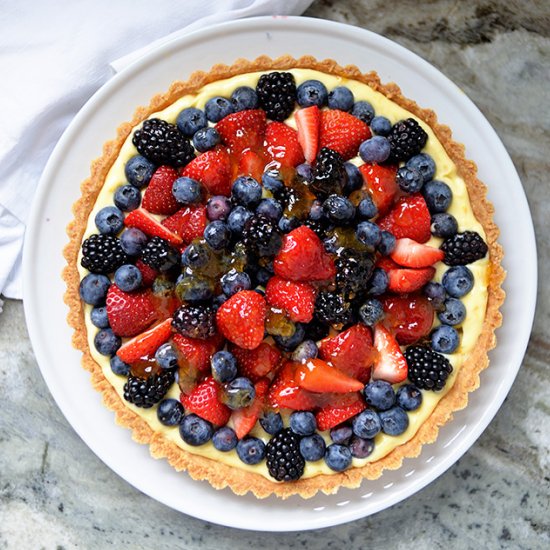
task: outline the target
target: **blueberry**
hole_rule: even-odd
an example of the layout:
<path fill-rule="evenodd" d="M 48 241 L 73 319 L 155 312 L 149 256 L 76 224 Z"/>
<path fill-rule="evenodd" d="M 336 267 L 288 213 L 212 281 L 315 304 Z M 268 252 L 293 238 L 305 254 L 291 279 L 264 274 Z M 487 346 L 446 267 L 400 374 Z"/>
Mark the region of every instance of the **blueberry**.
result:
<path fill-rule="evenodd" d="M 107 276 L 99 274 L 90 273 L 84 277 L 80 283 L 79 290 L 80 297 L 84 302 L 93 306 L 100 306 L 104 305 L 109 287 L 111 283 Z"/>
<path fill-rule="evenodd" d="M 231 95 L 231 99 L 235 112 L 245 110 L 256 109 L 258 105 L 258 97 L 256 92 L 253 88 L 246 86 L 242 86 L 235 89 Z"/>
<path fill-rule="evenodd" d="M 128 212 L 136 209 L 140 206 L 141 200 L 141 194 L 138 188 L 130 184 L 126 184 L 117 188 L 113 198 L 115 206 L 119 208 L 121 211 Z"/>
<path fill-rule="evenodd" d="M 171 369 L 178 367 L 178 357 L 177 353 L 170 343 L 165 343 L 158 348 L 155 353 L 155 359 L 157 363 L 161 368 L 166 370 Z"/>
<path fill-rule="evenodd" d="M 366 458 L 371 455 L 374 449 L 375 445 L 373 439 L 367 439 L 355 436 L 354 435 L 349 444 L 349 448 L 352 456 L 361 459 Z"/>
<path fill-rule="evenodd" d="M 234 107 L 231 101 L 222 97 L 218 96 L 213 98 L 212 98 L 206 102 L 205 107 L 206 118 L 210 121 L 215 123 L 218 122 L 228 115 L 234 112 Z"/>
<path fill-rule="evenodd" d="M 302 456 L 306 461 L 313 462 L 317 461 L 323 458 L 325 454 L 326 449 L 326 445 L 324 439 L 318 434 L 312 434 L 314 435 L 303 437 L 300 441 L 300 452 Z"/>
<path fill-rule="evenodd" d="M 290 416 L 290 427 L 293 432 L 298 435 L 303 436 L 307 436 L 311 435 L 316 431 L 317 425 L 315 417 L 313 413 L 306 411 L 294 411 Z"/>
<path fill-rule="evenodd" d="M 334 427 L 330 430 L 330 437 L 333 442 L 339 444 L 347 445 L 353 434 L 351 426 L 347 425 L 342 425 Z"/>
<path fill-rule="evenodd" d="M 180 422 L 179 429 L 180 435 L 184 442 L 192 446 L 201 446 L 211 439 L 213 432 L 213 427 L 211 423 L 194 414 L 186 415 L 181 423 Z"/>
<path fill-rule="evenodd" d="M 270 278 L 273 276 L 273 272 L 267 269 L 262 267 L 256 273 L 256 280 L 258 284 L 265 287 Z"/>
<path fill-rule="evenodd" d="M 211 127 L 207 127 L 199 130 L 193 135 L 192 141 L 195 148 L 197 150 L 200 152 L 205 152 L 212 149 L 216 146 L 221 142 L 221 137 L 216 129 Z"/>
<path fill-rule="evenodd" d="M 103 355 L 110 356 L 114 355 L 121 345 L 121 339 L 119 336 L 115 335 L 111 328 L 101 329 L 96 335 L 94 339 L 94 344 L 98 352 Z"/>
<path fill-rule="evenodd" d="M 352 92 L 347 88 L 343 86 L 338 86 L 331 91 L 328 95 L 328 107 L 331 109 L 338 109 L 344 111 L 350 111 L 354 105 L 354 96 Z"/>
<path fill-rule="evenodd" d="M 305 163 L 301 163 L 303 164 L 299 164 L 296 168 L 296 174 L 305 181 L 309 182 L 313 181 L 313 170 L 312 168 L 309 164 Z"/>
<path fill-rule="evenodd" d="M 138 289 L 142 284 L 142 273 L 137 266 L 130 264 L 125 264 L 117 269 L 114 275 L 114 282 L 123 292 L 131 292 Z"/>
<path fill-rule="evenodd" d="M 387 160 L 389 156 L 391 148 L 390 143 L 384 136 L 373 136 L 362 143 L 359 148 L 359 154 L 363 161 L 367 163 L 381 163 Z"/>
<path fill-rule="evenodd" d="M 175 289 L 177 295 L 180 300 L 193 303 L 206 301 L 212 299 L 214 292 L 214 284 L 212 280 L 198 275 L 191 274 L 189 275 L 186 274 L 179 277 Z"/>
<path fill-rule="evenodd" d="M 265 445 L 262 440 L 254 437 L 248 436 L 238 442 L 236 449 L 238 455 L 242 462 L 249 465 L 253 465 L 257 464 L 263 460 L 265 456 Z"/>
<path fill-rule="evenodd" d="M 363 244 L 373 251 L 379 244 L 381 240 L 381 231 L 377 224 L 369 221 L 363 221 L 358 224 L 355 233 L 358 240 Z"/>
<path fill-rule="evenodd" d="M 256 214 L 262 215 L 275 222 L 279 220 L 283 212 L 283 208 L 280 202 L 279 202 L 273 198 L 266 198 L 262 199 L 256 209 Z"/>
<path fill-rule="evenodd" d="M 422 192 L 429 210 L 432 213 L 438 213 L 445 212 L 451 204 L 452 198 L 452 192 L 449 186 L 445 183 L 437 180 L 433 180 L 426 183 L 423 188 Z"/>
<path fill-rule="evenodd" d="M 250 379 L 243 377 L 236 377 L 224 387 L 223 401 L 226 405 L 233 410 L 240 409 L 249 406 L 253 401 L 255 397 L 255 389 Z"/>
<path fill-rule="evenodd" d="M 353 106 L 351 113 L 352 115 L 361 120 L 367 124 L 370 124 L 374 116 L 374 109 L 370 103 L 366 101 L 357 101 Z"/>
<path fill-rule="evenodd" d="M 115 235 L 124 227 L 124 216 L 120 209 L 114 206 L 107 206 L 98 211 L 95 217 L 95 223 L 99 232 L 106 235 Z"/>
<path fill-rule="evenodd" d="M 103 307 L 95 307 L 91 310 L 90 315 L 90 319 L 93 325 L 99 328 L 107 328 L 110 326 L 106 307 L 102 306 Z"/>
<path fill-rule="evenodd" d="M 195 242 L 186 247 L 182 255 L 181 262 L 184 267 L 189 267 L 193 269 L 199 269 L 208 265 L 212 257 L 212 252 L 206 244 L 201 242 Z"/>
<path fill-rule="evenodd" d="M 237 204 L 250 207 L 255 207 L 260 202 L 262 194 L 262 187 L 255 179 L 249 176 L 241 176 L 234 181 L 232 188 L 232 197 Z"/>
<path fill-rule="evenodd" d="M 315 105 L 321 107 L 327 103 L 328 95 L 327 89 L 323 83 L 317 80 L 308 80 L 297 86 L 297 102 L 302 107 L 307 107 Z"/>
<path fill-rule="evenodd" d="M 381 411 L 384 411 L 389 409 L 395 404 L 396 396 L 392 386 L 389 382 L 381 380 L 375 380 L 375 381 L 368 383 L 365 387 L 363 391 L 367 404 Z"/>
<path fill-rule="evenodd" d="M 140 230 L 136 228 L 126 228 L 122 233 L 120 237 L 120 244 L 123 251 L 130 256 L 139 256 L 144 248 L 148 241 L 148 237 Z"/>
<path fill-rule="evenodd" d="M 297 346 L 292 355 L 292 361 L 297 362 L 304 363 L 310 359 L 316 358 L 318 354 L 318 348 L 316 344 L 313 340 L 305 340 Z"/>
<path fill-rule="evenodd" d="M 302 342 L 305 336 L 305 330 L 302 324 L 296 324 L 296 329 L 293 335 L 288 337 L 280 336 L 275 336 L 274 339 L 279 347 L 286 351 L 290 352 L 295 350 L 298 345 Z"/>
<path fill-rule="evenodd" d="M 384 311 L 382 303 L 378 300 L 374 298 L 368 298 L 364 302 L 359 309 L 359 315 L 360 319 L 366 326 L 373 327 L 382 319 L 384 315 Z"/>
<path fill-rule="evenodd" d="M 267 171 L 262 174 L 262 184 L 264 188 L 270 192 L 275 196 L 284 190 L 285 186 L 281 179 L 280 173 L 276 171 Z"/>
<path fill-rule="evenodd" d="M 227 452 L 233 450 L 237 446 L 238 440 L 237 436 L 234 430 L 228 426 L 224 426 L 215 431 L 212 437 L 212 442 L 214 447 L 218 450 L 223 452 Z"/>
<path fill-rule="evenodd" d="M 206 205 L 208 219 L 211 221 L 222 220 L 227 220 L 228 217 L 231 211 L 231 203 L 228 197 L 222 195 L 218 195 L 210 198 Z"/>
<path fill-rule="evenodd" d="M 223 384 L 232 381 L 237 375 L 238 371 L 236 358 L 231 352 L 223 350 L 215 353 L 211 359 L 211 369 L 213 378 L 217 381 Z"/>
<path fill-rule="evenodd" d="M 229 243 L 231 236 L 231 232 L 227 224 L 220 220 L 217 220 L 209 223 L 204 230 L 204 238 L 213 250 L 223 250 Z"/>
<path fill-rule="evenodd" d="M 282 216 L 278 223 L 278 227 L 283 233 L 287 233 L 291 231 L 301 225 L 301 223 L 299 219 L 295 217 L 290 217 Z"/>
<path fill-rule="evenodd" d="M 401 407 L 397 406 L 380 413 L 380 419 L 383 432 L 388 435 L 395 436 L 402 434 L 409 426 L 409 419 L 407 414 Z"/>
<path fill-rule="evenodd" d="M 328 467 L 334 471 L 340 472 L 345 470 L 352 464 L 352 457 L 350 449 L 344 445 L 332 444 L 327 447 L 324 459 Z"/>
<path fill-rule="evenodd" d="M 458 224 L 456 219 L 453 215 L 446 213 L 434 213 L 431 219 L 431 231 L 433 235 L 446 239 L 454 236 L 458 231 Z"/>
<path fill-rule="evenodd" d="M 227 224 L 231 232 L 235 234 L 241 234 L 244 228 L 246 221 L 252 216 L 252 212 L 248 210 L 242 206 L 236 206 L 230 213 L 227 219 Z"/>
<path fill-rule="evenodd" d="M 442 280 L 443 286 L 449 295 L 455 298 L 460 298 L 470 292 L 474 284 L 474 278 L 473 274 L 469 268 L 465 266 L 453 266 L 444 273 Z"/>
<path fill-rule="evenodd" d="M 374 218 L 378 214 L 378 210 L 371 197 L 367 196 L 359 202 L 357 209 L 359 216 L 363 219 L 368 220 Z"/>
<path fill-rule="evenodd" d="M 381 237 L 380 242 L 378 246 L 378 250 L 381 254 L 386 256 L 390 254 L 394 249 L 396 244 L 396 240 L 395 236 L 391 233 L 387 231 L 383 230 L 381 233 Z"/>
<path fill-rule="evenodd" d="M 407 193 L 415 193 L 419 192 L 423 185 L 424 181 L 421 172 L 417 169 L 406 166 L 402 166 L 397 170 L 396 180 L 398 185 L 401 190 Z"/>
<path fill-rule="evenodd" d="M 347 181 L 344 187 L 343 191 L 345 195 L 350 195 L 354 191 L 361 189 L 363 185 L 363 178 L 358 168 L 353 163 L 347 162 L 343 164 L 347 174 Z"/>
<path fill-rule="evenodd" d="M 347 198 L 332 193 L 323 203 L 323 210 L 330 219 L 336 223 L 349 221 L 355 216 L 355 207 Z"/>
<path fill-rule="evenodd" d="M 249 290 L 251 287 L 251 280 L 249 275 L 245 272 L 238 271 L 232 268 L 230 271 L 223 275 L 220 281 L 222 289 L 225 295 L 229 297 L 243 290 Z"/>
<path fill-rule="evenodd" d="M 374 411 L 370 409 L 366 409 L 354 417 L 352 421 L 352 425 L 353 433 L 359 437 L 370 439 L 374 438 L 381 430 L 381 424 L 379 415 Z"/>
<path fill-rule="evenodd" d="M 437 311 L 444 307 L 444 302 L 447 296 L 445 289 L 442 284 L 435 282 L 428 282 L 423 289 L 424 294 L 429 300 Z"/>
<path fill-rule="evenodd" d="M 312 203 L 309 214 L 309 218 L 314 221 L 318 221 L 325 218 L 325 213 L 323 209 L 323 205 L 321 201 L 316 198 Z"/>
<path fill-rule="evenodd" d="M 378 296 L 386 292 L 389 282 L 389 278 L 387 272 L 381 268 L 374 268 L 374 269 L 368 283 L 368 289 L 367 294 L 374 296 Z"/>
<path fill-rule="evenodd" d="M 183 134 L 187 137 L 191 137 L 199 130 L 207 126 L 207 119 L 204 111 L 194 107 L 190 107 L 182 110 L 178 115 L 176 121 L 176 125 L 182 134 Z"/>
<path fill-rule="evenodd" d="M 406 163 L 406 167 L 408 168 L 417 170 L 421 175 L 424 183 L 426 183 L 433 179 L 436 170 L 436 166 L 434 161 L 431 156 L 425 153 L 421 153 L 410 158 Z"/>
<path fill-rule="evenodd" d="M 132 185 L 140 189 L 146 186 L 149 182 L 156 169 L 156 165 L 141 155 L 136 155 L 127 162 L 125 166 L 125 175 L 128 182 Z"/>
<path fill-rule="evenodd" d="M 162 400 L 158 405 L 157 410 L 157 417 L 160 423 L 166 426 L 176 426 L 180 424 L 184 416 L 184 409 L 181 403 L 177 400 L 172 398 Z"/>
<path fill-rule="evenodd" d="M 386 117 L 382 116 L 374 116 L 370 123 L 370 127 L 373 133 L 382 136 L 386 136 L 390 133 L 392 125 L 390 121 Z"/>
<path fill-rule="evenodd" d="M 464 320 L 466 316 L 466 309 L 463 303 L 459 299 L 453 298 L 449 298 L 444 302 L 445 309 L 438 313 L 438 317 L 442 324 L 450 325 L 453 326 L 461 324 Z"/>
<path fill-rule="evenodd" d="M 402 386 L 398 390 L 396 399 L 399 406 L 406 411 L 413 411 L 419 408 L 422 403 L 422 393 L 417 387 L 412 384 L 407 384 Z"/>
<path fill-rule="evenodd" d="M 117 355 L 113 355 L 110 360 L 110 366 L 113 373 L 120 376 L 127 376 L 130 372 L 130 365 L 121 360 Z"/>
<path fill-rule="evenodd" d="M 434 351 L 441 353 L 448 354 L 453 353 L 457 348 L 459 344 L 459 336 L 457 331 L 453 327 L 446 325 L 441 325 L 434 330 L 431 335 L 431 344 Z"/>
<path fill-rule="evenodd" d="M 282 430 L 284 426 L 282 418 L 280 413 L 270 412 L 266 412 L 263 417 L 259 421 L 261 426 L 267 433 L 271 435 L 275 435 Z"/>
<path fill-rule="evenodd" d="M 228 297 L 223 294 L 220 294 L 213 299 L 213 307 L 214 311 L 217 311 L 221 305 L 227 301 Z"/>
<path fill-rule="evenodd" d="M 181 204 L 186 205 L 194 204 L 200 202 L 202 193 L 201 183 L 189 177 L 180 177 L 175 180 L 172 186 L 172 193 L 175 199 Z"/>

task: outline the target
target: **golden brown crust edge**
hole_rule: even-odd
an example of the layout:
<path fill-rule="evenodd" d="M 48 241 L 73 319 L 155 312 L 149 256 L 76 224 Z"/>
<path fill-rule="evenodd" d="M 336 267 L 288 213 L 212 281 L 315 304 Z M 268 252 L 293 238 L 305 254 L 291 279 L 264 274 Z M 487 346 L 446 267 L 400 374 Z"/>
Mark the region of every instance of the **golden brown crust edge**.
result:
<path fill-rule="evenodd" d="M 308 55 L 297 59 L 287 56 L 274 59 L 262 56 L 253 61 L 239 59 L 232 66 L 216 65 L 207 73 L 200 71 L 193 73 L 187 81 L 173 83 L 167 93 L 155 96 L 148 107 L 138 107 L 131 122 L 119 125 L 116 138 L 105 144 L 102 156 L 92 163 L 91 176 L 81 184 L 82 197 L 73 205 L 74 219 L 67 228 L 69 242 L 63 251 L 67 264 L 62 274 L 67 286 L 65 301 L 69 308 L 68 322 L 74 330 L 73 345 L 83 353 L 82 364 L 91 374 L 91 382 L 94 388 L 102 393 L 104 404 L 115 412 L 116 422 L 132 430 L 133 439 L 140 443 L 149 444 L 151 453 L 155 458 L 166 458 L 177 471 L 186 470 L 193 479 L 206 480 L 217 489 L 228 487 L 236 494 L 243 495 L 250 491 L 258 498 L 265 498 L 273 494 L 284 499 L 297 493 L 304 498 L 310 498 L 319 491 L 329 494 L 335 493 L 340 487 L 357 488 L 364 479 L 377 479 L 385 469 L 398 469 L 405 458 L 419 456 L 423 444 L 430 443 L 436 439 L 440 427 L 450 420 L 454 411 L 464 408 L 468 401 L 468 393 L 479 387 L 479 375 L 489 364 L 487 352 L 496 345 L 495 331 L 501 324 L 500 308 L 505 295 L 501 285 L 506 275 L 501 265 L 503 251 L 497 240 L 499 231 L 493 220 L 494 206 L 486 199 L 487 187 L 478 180 L 476 164 L 465 158 L 463 145 L 453 141 L 450 129 L 438 123 L 434 112 L 420 107 L 415 102 L 404 97 L 395 83 L 382 84 L 374 71 L 364 74 L 355 66 L 342 67 L 333 60 L 318 61 Z M 82 305 L 78 291 L 80 279 L 77 267 L 77 257 L 89 215 L 108 172 L 133 127 L 152 114 L 168 106 L 181 96 L 195 92 L 207 83 L 249 72 L 265 70 L 283 70 L 292 68 L 308 68 L 360 81 L 380 92 L 427 123 L 433 130 L 456 165 L 460 174 L 466 183 L 474 213 L 486 232 L 490 258 L 487 313 L 477 346 L 462 366 L 452 388 L 437 405 L 433 412 L 411 440 L 395 449 L 378 461 L 340 473 L 299 480 L 291 483 L 276 483 L 265 478 L 183 450 L 153 431 L 143 419 L 126 407 L 89 352 Z"/>

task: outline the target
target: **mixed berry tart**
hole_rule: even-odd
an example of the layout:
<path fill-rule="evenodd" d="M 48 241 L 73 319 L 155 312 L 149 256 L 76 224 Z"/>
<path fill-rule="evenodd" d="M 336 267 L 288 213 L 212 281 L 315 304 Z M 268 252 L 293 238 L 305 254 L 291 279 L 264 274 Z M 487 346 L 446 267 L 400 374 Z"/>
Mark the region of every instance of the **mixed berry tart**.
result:
<path fill-rule="evenodd" d="M 106 145 L 75 205 L 64 274 L 75 346 L 83 352 L 83 363 L 119 423 L 132 429 L 135 440 L 149 444 L 153 457 L 165 457 L 176 469 L 241 494 L 311 497 L 319 490 L 328 493 L 379 477 L 385 468 L 397 469 L 405 457 L 416 456 L 479 384 L 479 373 L 488 365 L 487 352 L 494 346 L 503 298 L 501 252 L 484 185 L 476 177 L 476 168 L 433 113 L 403 96 L 396 84 L 382 85 L 376 74 L 309 58 L 260 58 L 193 74 L 188 82 L 177 82 L 119 128 L 117 138 Z"/>

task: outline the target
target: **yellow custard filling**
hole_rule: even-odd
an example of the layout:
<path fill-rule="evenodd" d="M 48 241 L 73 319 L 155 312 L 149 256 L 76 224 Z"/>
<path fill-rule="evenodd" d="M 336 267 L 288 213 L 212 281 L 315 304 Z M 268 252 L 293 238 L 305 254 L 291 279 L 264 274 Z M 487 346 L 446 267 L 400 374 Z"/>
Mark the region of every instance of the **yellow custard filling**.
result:
<path fill-rule="evenodd" d="M 458 174 L 456 167 L 428 125 L 380 93 L 375 91 L 364 83 L 307 69 L 290 69 L 298 85 L 306 80 L 313 79 L 322 81 L 329 91 L 337 86 L 347 86 L 353 93 L 356 100 L 365 100 L 371 103 L 377 114 L 382 114 L 393 123 L 409 117 L 415 118 L 430 137 L 423 151 L 429 154 L 437 164 L 435 178 L 449 184 L 454 198 L 448 211 L 457 219 L 460 233 L 467 230 L 475 231 L 485 238 L 484 229 L 474 216 L 465 183 Z M 422 405 L 418 410 L 408 413 L 409 427 L 401 436 L 376 435 L 374 452 L 366 459 L 353 459 L 352 467 L 359 467 L 382 458 L 398 446 L 410 440 L 429 417 L 438 403 L 451 388 L 462 365 L 474 348 L 481 332 L 486 312 L 489 269 L 489 259 L 485 258 L 468 265 L 475 278 L 474 288 L 462 300 L 468 312 L 462 326 L 456 327 L 461 334 L 460 344 L 455 353 L 446 356 L 452 365 L 453 370 L 444 389 L 438 392 L 422 391 L 423 399 Z M 138 415 L 156 432 L 161 432 L 164 437 L 186 451 L 211 458 L 236 468 L 260 474 L 272 481 L 264 461 L 256 466 L 245 465 L 234 451 L 224 453 L 215 449 L 211 442 L 199 447 L 188 446 L 181 438 L 177 427 L 166 427 L 157 420 L 156 409 L 144 409 L 136 407 L 123 399 L 123 388 L 126 378 L 114 374 L 110 367 L 109 358 L 98 353 L 94 345 L 94 338 L 98 330 L 90 321 L 91 306 L 85 304 L 85 321 L 90 353 L 127 407 Z M 182 97 L 164 110 L 150 115 L 173 123 L 181 110 L 188 107 L 204 108 L 206 101 L 215 95 L 229 97 L 234 89 L 240 86 L 255 86 L 262 72 L 256 72 L 237 76 L 205 85 L 199 93 Z M 101 208 L 112 203 L 113 194 L 118 187 L 126 183 L 124 168 L 127 161 L 138 153 L 129 135 L 124 143 L 116 160 L 110 170 L 89 217 L 83 240 L 97 231 L 94 222 L 95 215 Z M 335 473 L 321 460 L 317 462 L 306 462 L 303 478 Z M 251 433 L 267 442 L 269 437 L 258 424 Z M 440 262 L 436 267 L 435 281 L 440 281 L 447 267 Z M 175 383 L 166 396 L 179 399 L 180 390 Z M 78 268 L 81 279 L 89 272 L 80 266 L 81 252 L 78 259 Z M 427 244 L 438 247 L 441 240 L 433 236 Z M 294 127 L 294 120 L 292 116 L 286 122 Z M 361 164 L 361 159 L 357 157 L 350 162 Z M 330 443 L 329 433 L 324 433 L 325 440 Z"/>

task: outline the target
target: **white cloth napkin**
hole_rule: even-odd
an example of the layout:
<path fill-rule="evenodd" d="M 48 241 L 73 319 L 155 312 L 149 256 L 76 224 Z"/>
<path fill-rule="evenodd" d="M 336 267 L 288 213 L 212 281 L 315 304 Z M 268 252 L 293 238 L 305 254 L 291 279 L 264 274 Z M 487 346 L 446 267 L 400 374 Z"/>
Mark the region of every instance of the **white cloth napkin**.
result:
<path fill-rule="evenodd" d="M 177 36 L 218 22 L 260 15 L 301 15 L 313 0 L 157 0 L 153 3 L 143 0 L 48 0 L 41 2 L 30 0 L 0 0 L 0 72 L 2 79 L 0 96 L 0 294 L 10 298 L 22 298 L 21 257 L 24 230 L 34 191 L 50 153 L 67 125 L 87 100 L 110 76 L 154 47 Z"/>

